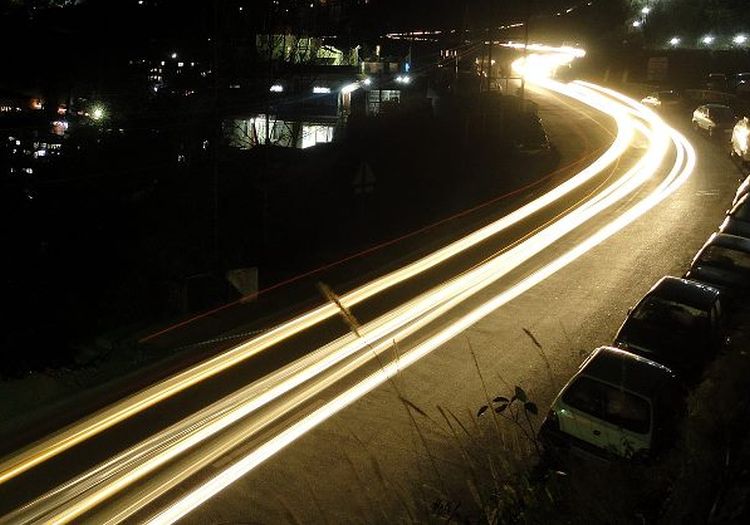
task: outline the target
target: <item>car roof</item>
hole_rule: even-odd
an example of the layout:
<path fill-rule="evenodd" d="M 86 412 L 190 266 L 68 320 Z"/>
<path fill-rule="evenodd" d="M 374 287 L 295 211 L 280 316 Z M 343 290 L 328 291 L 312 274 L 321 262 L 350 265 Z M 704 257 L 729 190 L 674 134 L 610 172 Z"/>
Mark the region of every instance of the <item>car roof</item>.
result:
<path fill-rule="evenodd" d="M 673 371 L 665 366 L 645 358 L 626 351 L 610 347 L 599 347 L 583 363 L 578 374 L 614 385 L 619 386 L 633 393 L 643 396 L 650 397 L 666 383 L 675 382 L 676 376 Z"/>
<path fill-rule="evenodd" d="M 745 252 L 750 253 L 750 239 L 729 234 L 719 233 L 713 233 L 701 250 L 702 251 L 710 246 L 718 246 Z"/>
<path fill-rule="evenodd" d="M 707 310 L 719 299 L 720 293 L 718 289 L 702 283 L 692 280 L 670 276 L 666 276 L 654 285 L 645 297 L 650 297 L 654 296 L 678 303 L 687 305 Z"/>

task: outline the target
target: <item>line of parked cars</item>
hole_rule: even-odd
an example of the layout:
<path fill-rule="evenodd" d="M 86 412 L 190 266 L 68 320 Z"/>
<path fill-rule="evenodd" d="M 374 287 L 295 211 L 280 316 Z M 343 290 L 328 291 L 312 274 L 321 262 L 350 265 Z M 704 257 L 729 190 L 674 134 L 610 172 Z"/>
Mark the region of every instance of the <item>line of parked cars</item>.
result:
<path fill-rule="evenodd" d="M 739 299 L 750 295 L 750 176 L 739 186 L 732 205 L 718 231 L 711 235 L 692 261 L 690 267 L 683 277 L 667 276 L 658 281 L 629 312 L 611 345 L 598 348 L 591 353 L 555 399 L 540 429 L 539 436 L 546 450 L 554 455 L 561 453 L 610 460 L 656 458 L 673 443 L 678 435 L 680 422 L 686 413 L 686 401 L 689 390 L 699 384 L 711 360 L 729 344 L 727 325 L 728 315 L 737 308 Z"/>
<path fill-rule="evenodd" d="M 750 119 L 746 116 L 739 118 L 731 107 L 724 104 L 714 103 L 709 103 L 698 106 L 693 112 L 691 119 L 692 127 L 697 132 L 701 131 L 707 133 L 709 137 L 718 139 L 723 141 L 728 139 L 731 155 L 744 163 L 750 163 Z M 678 92 L 671 90 L 664 90 L 651 93 L 641 100 L 643 104 L 659 112 L 666 113 L 675 112 L 683 106 L 683 99 Z"/>

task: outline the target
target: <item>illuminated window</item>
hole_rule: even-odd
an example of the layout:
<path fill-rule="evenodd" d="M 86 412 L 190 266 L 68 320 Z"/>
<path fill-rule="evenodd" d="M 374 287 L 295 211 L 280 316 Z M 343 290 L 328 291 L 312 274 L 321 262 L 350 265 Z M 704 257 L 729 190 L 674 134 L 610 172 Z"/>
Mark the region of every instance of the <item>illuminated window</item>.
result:
<path fill-rule="evenodd" d="M 322 143 L 328 143 L 332 142 L 334 129 L 332 126 L 316 125 L 303 125 L 302 150 Z"/>

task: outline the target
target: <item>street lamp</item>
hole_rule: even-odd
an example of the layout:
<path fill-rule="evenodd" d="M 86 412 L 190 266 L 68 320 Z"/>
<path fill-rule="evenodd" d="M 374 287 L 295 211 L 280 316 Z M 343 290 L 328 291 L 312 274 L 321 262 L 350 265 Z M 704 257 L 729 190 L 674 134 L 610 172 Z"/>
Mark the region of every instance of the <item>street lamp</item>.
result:
<path fill-rule="evenodd" d="M 711 35 L 707 35 L 703 37 L 702 36 L 701 42 L 706 45 L 710 45 L 715 41 L 715 37 Z"/>
<path fill-rule="evenodd" d="M 651 8 L 646 6 L 641 9 L 641 13 L 645 15 L 647 15 L 651 12 Z"/>
<path fill-rule="evenodd" d="M 672 46 L 676 46 L 680 44 L 681 42 L 681 38 L 677 37 L 673 37 L 669 40 L 669 44 Z"/>
<path fill-rule="evenodd" d="M 742 34 L 737 34 L 733 39 L 733 43 L 737 45 L 743 45 L 748 42 L 747 41 L 748 39 L 746 35 Z"/>
<path fill-rule="evenodd" d="M 632 25 L 634 28 L 638 28 L 641 27 L 642 23 L 640 20 L 637 20 L 633 21 Z"/>

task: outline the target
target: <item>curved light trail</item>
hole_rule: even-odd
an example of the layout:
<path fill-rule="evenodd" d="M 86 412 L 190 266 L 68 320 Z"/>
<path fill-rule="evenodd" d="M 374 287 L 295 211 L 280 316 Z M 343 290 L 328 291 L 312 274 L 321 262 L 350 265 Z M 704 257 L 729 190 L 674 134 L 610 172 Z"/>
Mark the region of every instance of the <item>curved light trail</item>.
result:
<path fill-rule="evenodd" d="M 0 484 L 5 482 L 47 460 L 139 413 L 154 405 L 228 369 L 337 314 L 338 310 L 335 305 L 327 303 L 280 325 L 246 342 L 126 398 L 16 453 L 0 462 Z M 569 194 L 607 169 L 626 151 L 634 136 L 634 123 L 616 104 L 600 96 L 588 99 L 577 90 L 560 84 L 558 92 L 590 106 L 614 118 L 618 129 L 614 142 L 595 162 L 557 187 L 511 213 L 461 239 L 425 257 L 341 296 L 342 304 L 351 307 L 430 269 L 526 219 Z"/>
<path fill-rule="evenodd" d="M 577 84 L 616 98 L 628 106 L 671 140 L 676 150 L 674 165 L 665 179 L 642 200 L 592 235 L 552 262 L 533 273 L 517 284 L 497 295 L 401 355 L 398 359 L 385 364 L 377 371 L 287 428 L 272 439 L 268 440 L 221 472 L 204 482 L 152 517 L 149 523 L 172 523 L 178 520 L 298 438 L 336 413 L 395 376 L 401 371 L 453 338 L 500 307 L 549 277 L 627 226 L 657 205 L 679 188 L 690 176 L 695 168 L 696 158 L 694 150 L 684 136 L 663 124 L 659 118 L 641 105 L 615 92 L 590 84 Z"/>
<path fill-rule="evenodd" d="M 153 518 L 153 522 L 171 522 L 181 517 L 300 436 L 504 304 L 548 277 L 641 216 L 677 189 L 692 172 L 696 157 L 687 141 L 646 108 L 613 91 L 582 82 L 564 85 L 544 77 L 551 61 L 532 59 L 525 63 L 540 65 L 535 76 L 527 65 L 525 73 L 531 82 L 611 114 L 618 125 L 618 134 L 611 148 L 592 165 L 550 192 L 496 222 L 408 266 L 341 297 L 344 305 L 350 306 L 430 268 L 535 213 L 591 179 L 612 164 L 634 140 L 636 131 L 650 140 L 646 154 L 629 170 L 597 195 L 512 248 L 361 327 L 360 338 L 350 333 L 163 431 L 14 512 L 1 521 L 35 521 L 70 522 L 204 442 L 197 458 L 121 506 L 100 521 L 113 524 L 129 517 L 238 445 L 341 379 L 352 374 L 393 347 L 394 341 L 403 341 L 603 211 L 633 193 L 656 174 L 667 155 L 670 141 L 675 145 L 675 162 L 669 174 L 647 197 L 568 252 L 423 341 L 320 408 L 261 445 L 215 477 L 195 489 Z M 30 450 L 3 471 L 8 478 L 137 412 L 264 349 L 338 312 L 334 305 L 325 305 L 245 344 L 139 394 L 92 419 L 92 428 L 72 428 L 57 447 L 54 441 Z M 275 408 L 252 418 L 248 416 L 275 401 Z"/>

